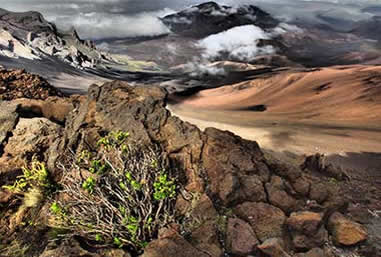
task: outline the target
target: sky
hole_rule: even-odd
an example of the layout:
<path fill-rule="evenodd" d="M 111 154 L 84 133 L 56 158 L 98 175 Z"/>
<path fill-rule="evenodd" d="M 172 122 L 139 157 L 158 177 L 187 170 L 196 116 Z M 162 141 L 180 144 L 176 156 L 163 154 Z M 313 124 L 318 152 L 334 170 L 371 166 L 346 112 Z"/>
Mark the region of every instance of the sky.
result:
<path fill-rule="evenodd" d="M 59 28 L 68 29 L 74 26 L 78 31 L 81 37 L 94 39 L 109 38 L 118 38 L 140 36 L 153 36 L 162 34 L 168 32 L 168 28 L 163 25 L 158 18 L 182 9 L 188 6 L 205 2 L 201 0 L 0 0 L 0 7 L 6 9 L 14 11 L 27 11 L 32 10 L 41 12 L 47 20 L 54 22 Z M 381 0 L 262 0 L 216 0 L 216 2 L 227 5 L 250 4 L 256 5 L 264 9 L 284 21 L 289 21 L 295 19 L 295 17 L 313 20 L 316 16 L 321 15 L 332 17 L 340 17 L 351 20 L 359 20 L 371 18 L 373 15 L 381 13 L 371 13 L 363 9 L 367 7 L 378 5 L 381 7 Z"/>

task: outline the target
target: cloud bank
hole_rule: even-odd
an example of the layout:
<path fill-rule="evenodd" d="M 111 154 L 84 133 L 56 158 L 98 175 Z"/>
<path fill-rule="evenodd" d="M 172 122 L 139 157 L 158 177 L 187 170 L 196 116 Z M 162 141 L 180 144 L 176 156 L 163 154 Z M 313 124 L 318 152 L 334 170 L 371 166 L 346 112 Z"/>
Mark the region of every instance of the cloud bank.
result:
<path fill-rule="evenodd" d="M 198 42 L 197 46 L 203 49 L 203 53 L 202 57 L 205 59 L 214 59 L 224 54 L 228 55 L 228 58 L 233 59 L 237 59 L 243 61 L 249 61 L 258 55 L 275 53 L 275 49 L 271 46 L 258 47 L 259 39 L 270 39 L 270 35 L 257 26 L 251 25 L 246 25 L 244 26 L 235 27 L 229 30 L 208 37 Z"/>
<path fill-rule="evenodd" d="M 179 10 L 191 5 L 197 4 L 207 1 L 204 0 L 96 0 L 0 0 L 0 7 L 15 11 L 26 11 L 33 10 L 42 12 L 47 19 L 57 23 L 58 27 L 67 28 L 74 26 L 78 27 L 81 36 L 88 38 L 124 37 L 143 36 L 151 36 L 166 33 L 166 29 L 157 17 L 164 14 L 162 10 L 169 10 L 167 9 Z M 215 0 L 217 3 L 235 6 L 243 4 L 248 4 L 257 5 L 283 21 L 291 21 L 297 18 L 307 20 L 313 22 L 324 22 L 321 17 L 339 18 L 350 21 L 355 21 L 371 18 L 374 14 L 364 11 L 364 8 L 372 6 L 381 6 L 380 0 Z"/>

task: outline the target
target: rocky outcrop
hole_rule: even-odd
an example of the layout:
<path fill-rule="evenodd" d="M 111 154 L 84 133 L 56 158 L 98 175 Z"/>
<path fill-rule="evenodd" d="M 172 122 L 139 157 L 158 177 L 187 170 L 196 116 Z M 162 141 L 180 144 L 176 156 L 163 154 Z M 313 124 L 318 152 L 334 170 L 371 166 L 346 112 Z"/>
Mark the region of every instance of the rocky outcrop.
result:
<path fill-rule="evenodd" d="M 108 58 L 107 54 L 104 54 L 96 49 L 95 43 L 89 40 L 82 40 L 74 28 L 68 32 L 59 31 L 54 24 L 49 22 L 44 19 L 43 15 L 37 12 L 27 12 L 23 13 L 13 12 L 1 9 L 0 14 L 0 55 L 4 55 L 8 57 L 15 58 L 39 59 L 40 60 L 48 56 L 57 58 L 65 62 L 78 69 L 92 68 L 96 69 L 96 64 L 113 62 L 112 58 Z"/>
<path fill-rule="evenodd" d="M 3 158 L 9 163 L 18 158 L 25 161 L 38 152 L 40 161 L 46 162 L 53 179 L 57 181 L 65 174 L 57 166 L 65 164 L 67 156 L 80 153 L 85 149 L 96 149 L 99 138 L 111 131 L 129 131 L 129 143 L 140 145 L 157 143 L 168 157 L 171 167 L 178 171 L 180 188 L 175 207 L 178 216 L 177 223 L 159 231 L 157 239 L 149 242 L 141 256 L 145 257 L 192 256 L 222 257 L 226 253 L 239 256 L 248 256 L 263 253 L 269 256 L 288 256 L 298 252 L 305 253 L 311 251 L 310 256 L 327 241 L 326 221 L 329 216 L 329 232 L 343 245 L 358 243 L 366 239 L 366 231 L 336 214 L 330 215 L 345 206 L 340 198 L 335 196 L 328 183 L 320 178 L 304 173 L 298 168 L 276 162 L 265 157 L 257 143 L 245 140 L 229 132 L 208 128 L 204 132 L 172 115 L 166 108 L 167 91 L 156 87 L 135 87 L 123 82 L 110 82 L 100 87 L 95 85 L 90 87 L 87 98 L 66 98 L 67 110 L 60 114 L 52 114 L 59 122 L 45 116 L 46 112 L 42 110 L 38 116 L 26 117 L 27 108 L 11 108 L 4 114 L 0 110 L 0 119 L 4 120 L 0 127 Z M 0 231 L 9 237 L 27 243 L 21 234 L 27 235 L 34 230 L 30 225 L 14 222 L 12 233 L 8 228 L 10 219 L 15 220 L 15 215 L 26 217 L 33 214 L 40 223 L 39 237 L 45 244 L 33 245 L 41 250 L 29 256 L 56 256 L 64 252 L 70 253 L 69 249 L 74 243 L 63 243 L 47 247 L 47 237 L 51 223 L 46 221 L 48 206 L 41 202 L 39 209 L 25 211 L 17 214 L 17 197 L 7 195 L 6 190 L 0 189 L 0 210 L 7 214 L 0 220 Z M 95 248 L 96 244 L 82 235 L 76 235 L 71 242 L 80 241 L 71 255 L 102 256 L 104 249 Z M 355 232 L 355 239 L 343 239 L 344 232 L 349 228 Z M 128 248 L 108 256 L 128 256 Z M 16 176 L 7 176 L 7 182 L 15 180 Z M 69 197 L 64 194 L 58 197 Z"/>

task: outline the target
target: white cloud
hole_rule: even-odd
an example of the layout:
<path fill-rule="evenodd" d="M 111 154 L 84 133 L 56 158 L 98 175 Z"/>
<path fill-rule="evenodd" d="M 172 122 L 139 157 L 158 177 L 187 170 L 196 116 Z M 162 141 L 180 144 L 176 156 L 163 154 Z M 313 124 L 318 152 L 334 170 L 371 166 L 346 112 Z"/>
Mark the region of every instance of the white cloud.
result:
<path fill-rule="evenodd" d="M 80 13 L 72 17 L 63 16 L 55 18 L 54 22 L 60 25 L 61 28 L 68 29 L 73 26 L 76 28 L 80 36 L 84 38 L 98 39 L 107 38 L 121 38 L 141 36 L 155 36 L 165 34 L 170 32 L 169 29 L 157 18 L 165 14 L 173 11 L 166 9 L 155 12 L 145 12 L 130 16 L 117 14 L 93 12 L 87 13 Z"/>
<path fill-rule="evenodd" d="M 197 46 L 203 49 L 203 58 L 208 59 L 213 59 L 218 57 L 222 54 L 227 54 L 231 58 L 238 59 L 244 61 L 249 61 L 258 55 L 269 54 L 274 53 L 275 49 L 271 46 L 266 46 L 262 47 L 258 46 L 259 39 L 270 39 L 270 35 L 257 26 L 251 25 L 246 25 L 244 26 L 235 27 L 229 30 L 208 37 L 199 41 Z"/>

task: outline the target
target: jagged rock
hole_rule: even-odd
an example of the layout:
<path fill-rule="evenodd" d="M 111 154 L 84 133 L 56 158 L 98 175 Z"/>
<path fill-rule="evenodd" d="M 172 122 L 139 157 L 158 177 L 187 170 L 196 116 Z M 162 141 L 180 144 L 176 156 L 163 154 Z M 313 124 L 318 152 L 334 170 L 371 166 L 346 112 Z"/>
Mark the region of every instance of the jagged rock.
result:
<path fill-rule="evenodd" d="M 309 198 L 316 201 L 321 204 L 327 200 L 329 196 L 329 192 L 328 185 L 321 183 L 312 183 L 311 186 L 309 194 Z"/>
<path fill-rule="evenodd" d="M 351 246 L 366 240 L 368 236 L 367 230 L 363 226 L 358 223 L 352 221 L 347 218 L 339 212 L 334 212 L 330 217 L 328 221 L 328 228 L 333 237 L 334 242 L 339 245 Z"/>
<path fill-rule="evenodd" d="M 18 111 L 22 116 L 29 117 L 43 117 L 52 121 L 58 122 L 64 124 L 65 120 L 68 115 L 74 108 L 73 102 L 75 99 L 75 97 L 69 98 L 49 97 L 45 100 L 25 99 L 17 99 L 12 102 L 18 105 Z"/>
<path fill-rule="evenodd" d="M 286 220 L 286 216 L 281 209 L 265 203 L 260 203 L 246 202 L 242 204 L 235 207 L 234 211 L 237 216 L 250 223 L 260 241 L 263 242 L 268 239 L 278 237 L 282 237 L 283 233 L 283 227 Z"/>
<path fill-rule="evenodd" d="M 303 196 L 308 196 L 310 191 L 311 185 L 311 183 L 304 177 L 298 177 L 300 178 L 296 179 L 292 185 L 294 190 L 298 193 Z"/>
<path fill-rule="evenodd" d="M 245 192 L 240 192 L 240 189 L 245 189 L 240 187 L 240 177 L 252 175 L 258 175 L 262 181 L 267 181 L 269 176 L 269 171 L 264 160 L 263 153 L 261 152 L 257 143 L 244 140 L 229 132 L 223 132 L 213 128 L 209 128 L 204 131 L 207 136 L 207 140 L 205 144 L 203 155 L 203 163 L 210 181 L 210 189 L 212 193 L 217 195 L 226 204 L 231 204 L 239 200 L 245 200 L 240 197 L 245 196 Z M 254 198 L 262 198 L 264 195 L 260 193 L 252 196 Z M 259 199 L 251 199 L 255 201 Z"/>
<path fill-rule="evenodd" d="M 226 245 L 228 252 L 234 255 L 248 255 L 254 251 L 259 242 L 251 226 L 243 220 L 235 218 L 228 219 L 227 232 Z"/>
<path fill-rule="evenodd" d="M 215 220 L 215 219 L 218 214 L 211 200 L 206 194 L 202 194 L 197 200 L 196 196 L 191 197 L 190 195 L 191 199 L 185 200 L 181 194 L 179 198 L 176 203 L 176 209 L 178 210 L 179 214 L 183 215 L 187 217 L 194 218 L 206 221 L 211 220 Z"/>
<path fill-rule="evenodd" d="M 277 176 L 273 176 L 270 182 L 266 184 L 266 189 L 268 193 L 269 197 L 269 202 L 273 205 L 281 209 L 286 213 L 290 213 L 291 212 L 297 208 L 297 206 L 301 206 L 303 205 L 302 201 L 301 203 L 291 196 L 285 191 L 285 187 L 284 182 L 281 178 Z"/>
<path fill-rule="evenodd" d="M 223 253 L 221 245 L 219 241 L 218 232 L 216 225 L 214 221 L 208 221 L 200 225 L 200 227 L 193 231 L 191 235 L 191 242 L 193 246 L 197 249 L 202 249 L 202 252 L 206 253 L 208 256 L 213 257 L 219 257 L 223 255 Z"/>
<path fill-rule="evenodd" d="M 10 104 L 6 102 L 1 102 L 0 100 L 0 153 L 1 155 L 3 150 L 4 144 L 8 139 L 16 125 L 19 117 L 19 115 L 16 111 L 18 106 L 14 104 Z"/>
<path fill-rule="evenodd" d="M 298 212 L 296 213 L 292 213 L 287 220 L 287 225 L 292 237 L 293 246 L 299 250 L 311 249 L 315 247 L 319 247 L 323 245 L 328 239 L 328 234 L 324 226 L 323 215 L 319 213 L 309 212 Z"/>
<path fill-rule="evenodd" d="M 192 257 L 196 256 L 201 257 L 206 257 L 211 256 L 199 250 L 194 247 L 182 237 L 175 232 L 171 232 L 173 233 L 168 233 L 168 237 L 162 237 L 149 243 L 145 249 L 144 254 L 140 257 L 167 257 L 171 256 L 186 257 Z"/>
<path fill-rule="evenodd" d="M 7 144 L 4 149 L 5 154 L 13 158 L 18 159 L 22 162 L 22 160 L 30 161 L 34 155 L 44 155 L 46 150 L 56 140 L 60 137 L 61 127 L 55 123 L 52 122 L 44 118 L 35 118 L 29 119 L 21 118 L 13 131 L 13 135 L 9 139 Z M 47 156 L 44 156 L 43 160 L 47 159 Z"/>
<path fill-rule="evenodd" d="M 271 257 L 291 257 L 284 249 L 284 243 L 282 239 L 278 238 L 269 238 L 271 239 L 267 239 L 265 242 L 258 246 L 258 249 L 267 255 Z"/>
<path fill-rule="evenodd" d="M 310 156 L 306 157 L 304 162 L 301 166 L 302 170 L 308 169 L 308 170 L 320 173 L 325 174 L 330 177 L 332 177 L 339 180 L 344 180 L 342 179 L 348 178 L 344 171 L 339 167 L 336 167 L 331 164 L 327 162 L 326 157 L 325 155 L 317 153 L 317 154 Z"/>
<path fill-rule="evenodd" d="M 239 199 L 246 201 L 263 202 L 267 200 L 267 198 L 263 183 L 260 176 L 256 175 L 251 175 L 253 176 L 241 176 L 240 179 L 240 189 L 242 194 Z"/>

